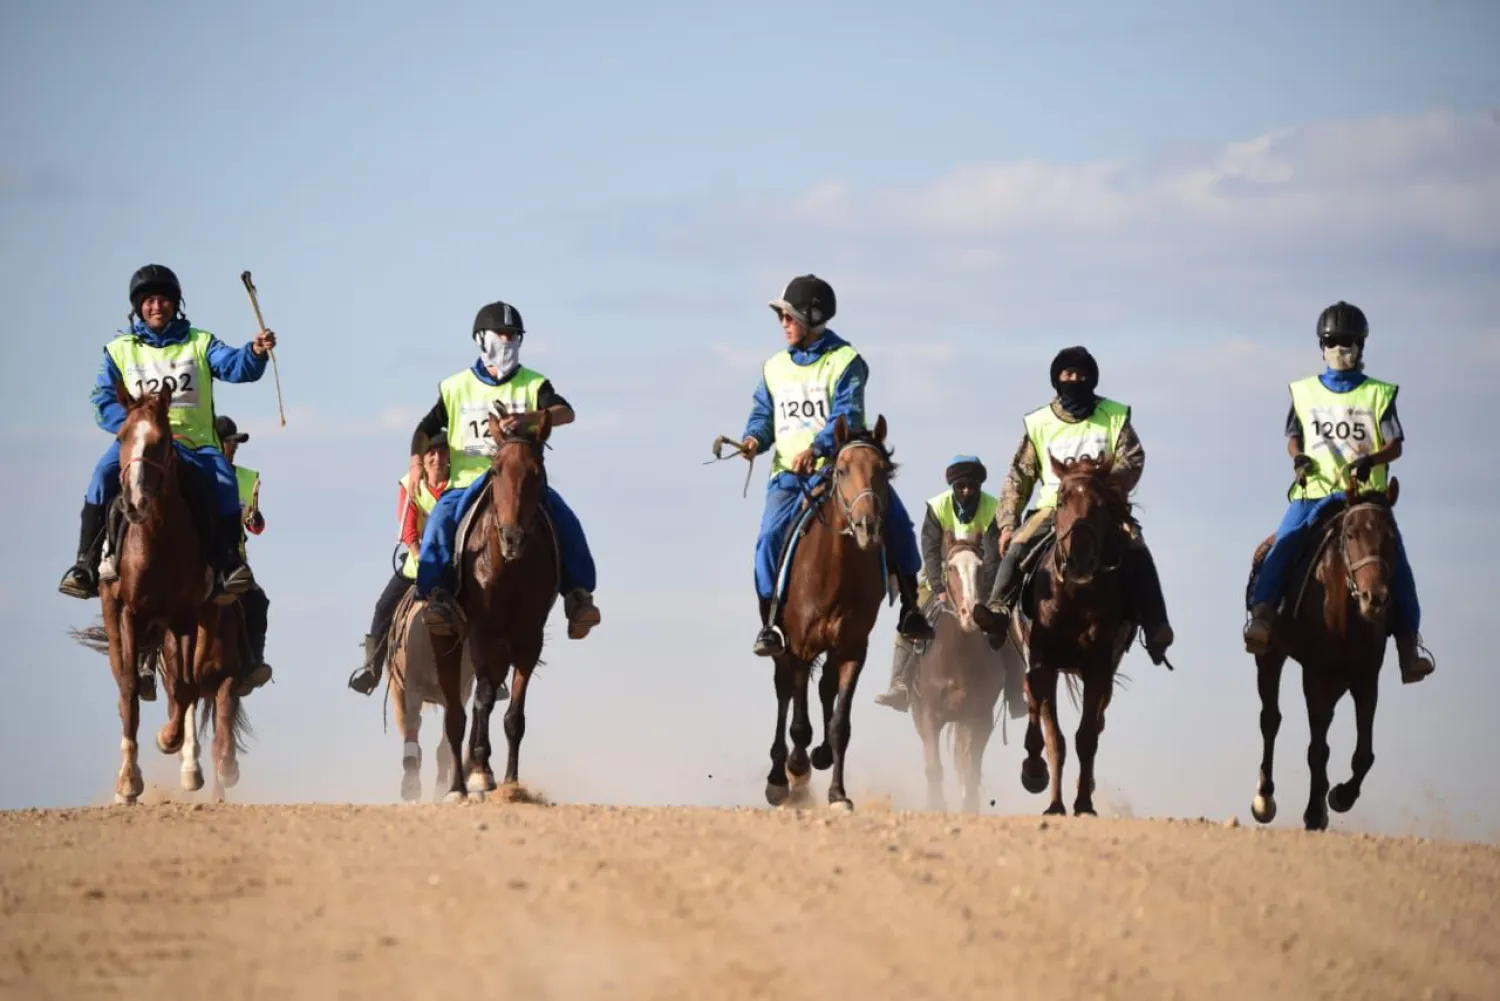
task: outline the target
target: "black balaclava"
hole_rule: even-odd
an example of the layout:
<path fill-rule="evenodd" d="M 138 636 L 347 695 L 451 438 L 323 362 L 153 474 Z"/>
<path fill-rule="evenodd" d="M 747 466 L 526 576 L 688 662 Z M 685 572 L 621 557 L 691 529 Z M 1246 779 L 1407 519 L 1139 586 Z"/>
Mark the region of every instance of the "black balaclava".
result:
<path fill-rule="evenodd" d="M 1060 351 L 1053 361 L 1051 367 L 1051 382 L 1058 395 L 1061 407 L 1071 417 L 1081 420 L 1091 415 L 1099 404 L 1096 392 L 1099 379 L 1098 364 L 1085 347 L 1075 346 Z M 1083 380 L 1075 382 L 1064 382 L 1060 380 L 1061 373 L 1069 368 L 1083 374 Z"/>

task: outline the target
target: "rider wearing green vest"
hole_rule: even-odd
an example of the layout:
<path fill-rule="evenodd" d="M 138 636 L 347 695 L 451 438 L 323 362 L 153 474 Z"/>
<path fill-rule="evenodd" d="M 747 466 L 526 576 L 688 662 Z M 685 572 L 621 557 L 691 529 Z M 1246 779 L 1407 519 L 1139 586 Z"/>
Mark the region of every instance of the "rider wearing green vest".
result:
<path fill-rule="evenodd" d="M 1283 596 L 1285 581 L 1306 533 L 1329 507 L 1344 502 L 1344 485 L 1350 472 L 1374 491 L 1387 488 L 1389 464 L 1403 455 L 1404 433 L 1396 409 L 1398 386 L 1365 376 L 1362 355 L 1368 335 L 1368 319 L 1357 306 L 1340 301 L 1324 309 L 1316 326 L 1326 367 L 1322 374 L 1293 382 L 1285 433 L 1297 480 L 1289 493 L 1290 505 L 1256 576 L 1244 638 L 1247 651 L 1258 655 L 1270 649 L 1277 607 Z M 1393 604 L 1390 626 L 1396 645 L 1404 683 L 1421 681 L 1435 669 L 1431 658 L 1423 653 L 1419 636 L 1420 608 L 1412 569 L 1398 527 L 1391 585 Z"/>
<path fill-rule="evenodd" d="M 364 639 L 364 662 L 349 678 L 348 687 L 361 694 L 369 695 L 378 684 L 387 658 L 389 634 L 397 609 L 416 579 L 420 544 L 429 517 L 449 486 L 450 474 L 449 440 L 445 431 L 439 430 L 430 437 L 421 459 L 421 473 L 414 478 L 410 470 L 398 480 L 398 522 L 400 526 L 400 541 L 405 550 L 400 567 L 394 572 L 377 600 L 369 630 Z M 500 698 L 506 697 L 502 683 Z"/>
<path fill-rule="evenodd" d="M 979 542 L 983 561 L 979 584 L 981 593 L 992 578 L 999 560 L 998 498 L 982 489 L 988 472 L 979 457 L 960 454 L 952 459 L 944 474 L 951 489 L 929 500 L 921 534 L 922 570 L 921 576 L 922 602 L 924 614 L 944 598 L 948 540 Z M 895 649 L 888 691 L 875 696 L 876 703 L 905 713 L 909 707 L 909 686 L 918 656 L 910 641 L 898 635 L 895 640 Z"/>
<path fill-rule="evenodd" d="M 1000 543 L 1003 555 L 989 601 L 974 608 L 974 618 L 994 640 L 1003 636 L 1018 597 L 1017 569 L 1030 551 L 1046 537 L 1055 520 L 1058 482 L 1047 456 L 1063 461 L 1086 456 L 1113 456 L 1115 473 L 1128 493 L 1134 489 L 1143 471 L 1145 454 L 1131 422 L 1129 407 L 1096 394 L 1099 377 L 1098 363 L 1083 346 L 1061 350 L 1051 364 L 1051 382 L 1057 394 L 1052 403 L 1026 416 L 1023 437 L 1013 458 L 999 505 Z M 1134 599 L 1131 617 L 1145 634 L 1147 651 L 1154 663 L 1161 664 L 1174 638 L 1168 619 L 1157 570 L 1137 523 L 1128 526 L 1131 542 L 1126 570 L 1130 574 Z M 1023 525 L 1022 514 L 1034 488 L 1038 488 L 1035 507 Z"/>
<path fill-rule="evenodd" d="M 244 533 L 260 535 L 267 525 L 260 505 L 260 475 L 256 470 L 235 464 L 239 446 L 249 440 L 249 435 L 238 431 L 236 423 L 227 415 L 219 415 L 214 422 L 214 429 L 225 457 L 235 472 L 239 493 L 242 525 Z M 238 597 L 244 616 L 252 662 L 239 689 L 241 697 L 272 680 L 272 667 L 265 662 L 264 654 L 268 625 L 269 600 L 258 581 Z M 240 546 L 242 558 L 246 556 L 246 537 L 242 532 Z"/>
<path fill-rule="evenodd" d="M 518 355 L 526 333 L 519 310 L 503 301 L 484 305 L 476 315 L 472 335 L 481 355 L 471 367 L 442 381 L 437 405 L 419 423 L 412 437 L 412 478 L 420 476 L 420 459 L 431 436 L 441 429 L 448 433 L 450 458 L 450 487 L 439 499 L 427 521 L 420 548 L 416 584 L 418 599 L 428 602 L 423 621 L 435 635 L 454 635 L 460 630 L 452 586 L 454 551 L 459 521 L 485 484 L 482 474 L 490 467 L 498 444 L 492 440 L 487 418 L 499 408 L 502 434 L 534 429 L 540 412 L 547 411 L 553 428 L 571 424 L 576 418 L 571 405 L 554 390 L 549 379 L 521 365 Z M 593 598 L 597 572 L 580 521 L 554 488 L 548 483 L 541 503 L 552 525 L 560 563 L 560 587 L 570 639 L 583 639 L 602 620 Z"/>

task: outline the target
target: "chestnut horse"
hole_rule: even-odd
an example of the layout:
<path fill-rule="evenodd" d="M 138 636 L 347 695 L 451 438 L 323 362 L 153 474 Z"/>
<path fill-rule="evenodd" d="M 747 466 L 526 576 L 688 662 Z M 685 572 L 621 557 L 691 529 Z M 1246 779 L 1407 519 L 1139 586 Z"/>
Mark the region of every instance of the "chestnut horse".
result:
<path fill-rule="evenodd" d="M 872 431 L 851 431 L 843 415 L 835 422 L 835 452 L 813 488 L 821 506 L 796 547 L 790 568 L 782 617 L 786 651 L 774 659 L 778 713 L 766 791 L 767 801 L 775 807 L 806 794 L 810 766 L 832 770 L 828 796 L 831 807 L 847 811 L 853 809 L 845 788 L 845 756 L 851 733 L 851 707 L 856 686 L 866 658 L 868 639 L 887 591 L 883 557 L 883 532 L 891 479 L 896 468 L 885 445 L 887 425 L 882 415 Z M 825 655 L 818 688 L 823 710 L 824 742 L 808 757 L 814 730 L 808 713 L 808 686 L 813 663 L 820 655 Z M 786 741 L 790 705 L 792 752 L 788 755 Z"/>
<path fill-rule="evenodd" d="M 1059 479 L 1055 537 L 1044 556 L 1045 571 L 1034 574 L 1022 605 L 1036 610 L 1029 623 L 1022 624 L 1018 615 L 1012 619 L 1012 635 L 1027 652 L 1029 669 L 1026 680 L 1029 716 L 1021 778 L 1027 792 L 1051 791 L 1047 815 L 1066 815 L 1061 792 L 1067 745 L 1058 723 L 1058 674 L 1067 674 L 1082 681 L 1082 704 L 1076 741 L 1080 764 L 1074 814 L 1094 815 L 1095 758 L 1117 670 L 1136 628 L 1127 615 L 1127 582 L 1121 571 L 1127 557 L 1131 505 L 1124 487 L 1114 474 L 1113 457 L 1080 457 L 1065 464 L 1048 454 L 1052 470 Z"/>
<path fill-rule="evenodd" d="M 543 651 L 545 623 L 558 595 L 560 572 L 554 530 L 541 505 L 548 486 L 542 452 L 551 430 L 550 416 L 541 410 L 534 432 L 502 433 L 497 415 L 489 418 L 490 436 L 498 443 L 486 488 L 490 504 L 477 514 L 461 555 L 459 604 L 466 623 L 460 638 L 432 637 L 445 712 L 445 729 L 449 752 L 459 761 L 465 728 L 465 707 L 461 685 L 462 648 L 467 645 L 474 672 L 474 713 L 466 769 L 454 768 L 445 800 L 463 802 L 467 792 L 480 799 L 497 787 L 491 767 L 490 719 L 496 698 L 496 687 L 514 666 L 510 702 L 503 719 L 509 751 L 504 782 L 517 783 L 519 752 L 526 726 L 525 709 L 529 681 Z"/>
<path fill-rule="evenodd" d="M 1398 482 L 1392 479 L 1386 492 L 1358 492 L 1352 485 L 1313 556 L 1313 576 L 1274 627 L 1271 649 L 1255 658 L 1257 664 L 1263 756 L 1251 813 L 1260 824 L 1269 823 L 1277 815 L 1273 776 L 1274 745 L 1281 721 L 1279 698 L 1282 671 L 1288 656 L 1301 664 L 1310 733 L 1308 760 L 1311 776 L 1308 804 L 1303 817 L 1306 830 L 1326 830 L 1330 809 L 1346 813 L 1360 796 L 1363 781 L 1373 765 L 1373 727 L 1381 669 L 1387 644 L 1391 578 L 1395 564 L 1396 527 L 1393 511 L 1399 492 Z M 1356 737 L 1350 781 L 1330 788 L 1327 768 L 1330 752 L 1327 737 L 1336 706 L 1346 692 L 1353 697 Z M 1301 581 L 1309 562 L 1302 558 L 1289 578 Z"/>
<path fill-rule="evenodd" d="M 402 756 L 403 773 L 401 793 L 403 801 L 414 802 L 421 798 L 422 754 L 420 740 L 422 713 L 427 706 L 444 706 L 444 697 L 439 682 L 432 638 L 421 614 L 424 604 L 414 600 L 414 591 L 409 588 L 393 617 L 386 648 L 390 651 L 388 662 L 389 696 L 397 727 L 403 737 Z M 451 783 L 455 762 L 445 738 L 440 738 L 436 748 L 437 764 L 434 788 L 439 799 Z M 473 663 L 466 644 L 461 661 L 460 702 L 466 705 L 474 687 Z"/>
<path fill-rule="evenodd" d="M 1003 692 L 1008 707 L 1022 705 L 1025 665 L 1014 642 L 1008 638 L 999 650 L 993 649 L 971 614 L 977 599 L 988 591 L 980 587 L 982 557 L 978 539 L 956 540 L 950 535 L 944 539 L 946 557 L 942 600 L 934 624 L 936 636 L 922 651 L 914 669 L 911 690 L 911 716 L 922 743 L 927 783 L 927 809 L 945 810 L 940 738 L 946 727 L 951 727 L 954 763 L 963 792 L 963 810 L 971 814 L 979 811 L 983 756 L 995 725 L 997 704 Z"/>
<path fill-rule="evenodd" d="M 238 607 L 223 608 L 211 601 L 212 577 L 196 521 L 183 492 L 183 465 L 174 446 L 168 418 L 171 388 L 135 400 L 117 383 L 116 396 L 128 411 L 120 432 L 121 504 L 125 521 L 117 549 L 117 580 L 104 582 L 100 589 L 103 623 L 111 665 L 119 690 L 123 756 L 115 791 L 116 803 L 134 803 L 144 789 L 136 751 L 139 716 L 138 667 L 158 661 L 165 688 L 168 720 L 157 735 L 157 746 L 164 754 L 182 753 L 182 786 L 192 791 L 202 787 L 203 777 L 198 764 L 198 735 L 213 723 L 214 798 L 221 800 L 225 789 L 238 783 L 240 736 L 246 728 L 237 691 L 244 623 Z M 195 705 L 201 702 L 203 719 L 194 727 Z"/>

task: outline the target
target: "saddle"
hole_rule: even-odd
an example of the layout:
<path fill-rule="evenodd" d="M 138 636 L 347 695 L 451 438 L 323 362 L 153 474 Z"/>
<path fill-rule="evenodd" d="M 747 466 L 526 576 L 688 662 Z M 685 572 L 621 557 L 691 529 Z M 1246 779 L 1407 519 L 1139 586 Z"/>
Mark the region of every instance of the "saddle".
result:
<path fill-rule="evenodd" d="M 1032 582 L 1050 557 L 1056 544 L 1056 527 L 1049 526 L 1038 534 L 1033 541 L 1030 549 L 1023 557 L 1012 580 L 1013 595 L 1019 598 L 1013 603 L 1017 614 L 1028 621 L 1034 620 L 1037 613 L 1037 604 Z"/>
<path fill-rule="evenodd" d="M 494 470 L 490 469 L 484 472 L 472 489 L 475 498 L 461 516 L 456 534 L 452 560 L 455 599 L 461 592 L 464 584 L 462 569 L 464 555 L 467 543 L 481 515 L 492 503 L 491 492 L 485 487 Z M 561 580 L 561 558 L 557 532 L 545 505 L 541 504 L 538 510 L 539 517 L 546 523 L 552 542 L 553 558 L 559 580 Z"/>
<path fill-rule="evenodd" d="M 1293 585 L 1284 589 L 1277 606 L 1278 616 L 1298 614 L 1310 584 L 1314 579 L 1324 553 L 1337 536 L 1346 508 L 1345 504 L 1327 504 L 1305 532 L 1301 544 L 1290 565 L 1288 579 Z M 1249 606 L 1265 559 L 1274 544 L 1276 536 L 1272 533 L 1261 542 L 1254 553 L 1246 590 L 1246 605 Z"/>
<path fill-rule="evenodd" d="M 811 524 L 819 515 L 831 495 L 828 481 L 823 473 L 819 473 L 805 492 L 801 508 L 782 541 L 778 558 L 772 606 L 770 612 L 770 623 L 777 623 L 787 595 L 791 569 L 799 543 L 806 534 Z M 886 555 L 882 547 L 882 580 L 889 578 Z M 894 591 L 888 587 L 888 603 L 894 600 Z"/>

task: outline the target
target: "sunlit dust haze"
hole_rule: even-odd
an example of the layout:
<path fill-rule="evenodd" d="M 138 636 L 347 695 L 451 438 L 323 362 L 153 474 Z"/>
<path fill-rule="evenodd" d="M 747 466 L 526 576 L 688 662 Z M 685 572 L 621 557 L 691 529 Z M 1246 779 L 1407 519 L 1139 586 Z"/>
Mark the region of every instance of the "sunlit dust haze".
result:
<path fill-rule="evenodd" d="M 870 360 L 869 411 L 885 415 L 901 469 L 895 484 L 912 511 L 944 489 L 943 468 L 954 453 L 979 453 L 997 491 L 1028 411 L 1049 400 L 1048 363 L 1058 348 L 1085 343 L 1102 364 L 1101 392 L 1130 404 L 1148 455 L 1138 512 L 1158 560 L 1178 638 L 1172 674 L 1132 651 L 1099 751 L 1101 806 L 1117 815 L 1247 818 L 1260 755 L 1254 668 L 1239 642 L 1249 557 L 1284 512 L 1286 382 L 1321 368 L 1313 326 L 1323 307 L 1344 298 L 1370 316 L 1369 374 L 1398 383 L 1407 443 L 1397 512 L 1413 559 L 1437 675 L 1403 687 L 1389 653 L 1365 798 L 1333 826 L 1489 840 L 1500 834 L 1492 716 L 1500 698 L 1491 638 L 1500 476 L 1491 416 L 1500 362 L 1500 6 L 1488 1 L 1291 3 L 726 5 L 559 3 L 544 5 L 9 3 L 0 14 L 0 298 L 6 309 L 0 448 L 9 477 L 0 547 L 5 696 L 0 701 L 0 808 L 106 802 L 118 763 L 119 721 L 108 661 L 68 638 L 99 610 L 55 590 L 74 554 L 83 490 L 109 437 L 94 425 L 88 397 L 105 343 L 124 325 L 130 272 L 151 261 L 178 271 L 191 320 L 237 346 L 255 333 L 239 273 L 251 269 L 277 350 L 288 423 L 279 427 L 273 382 L 215 388 L 219 408 L 252 435 L 238 459 L 262 472 L 266 533 L 249 541 L 250 560 L 271 601 L 268 653 L 277 681 L 246 701 L 255 733 L 236 800 L 395 802 L 402 748 L 380 705 L 345 688 L 397 540 L 395 497 L 414 423 L 434 403 L 438 380 L 473 363 L 473 313 L 500 298 L 525 314 L 523 361 L 547 374 L 579 414 L 546 455 L 551 481 L 581 516 L 599 564 L 601 625 L 584 643 L 567 640 L 559 602 L 532 695 L 521 776 L 555 802 L 760 804 L 776 712 L 770 665 L 749 651 L 758 625 L 751 571 L 766 463 L 742 500 L 743 464 L 703 465 L 715 434 L 741 435 L 761 363 L 784 343 L 768 303 L 792 275 L 814 271 L 838 290 L 836 329 Z M 923 804 L 921 748 L 910 719 L 872 703 L 887 679 L 896 610 L 882 610 L 855 706 L 848 783 L 857 806 Z M 1305 716 L 1295 664 L 1285 676 L 1277 774 L 1283 825 L 1297 825 L 1307 785 Z M 986 755 L 985 812 L 1040 812 L 1019 784 L 1022 724 Z M 149 782 L 173 786 L 177 763 L 153 750 L 163 702 L 143 710 L 141 759 Z M 1346 701 L 1332 733 L 1334 781 L 1347 777 L 1354 730 Z"/>

